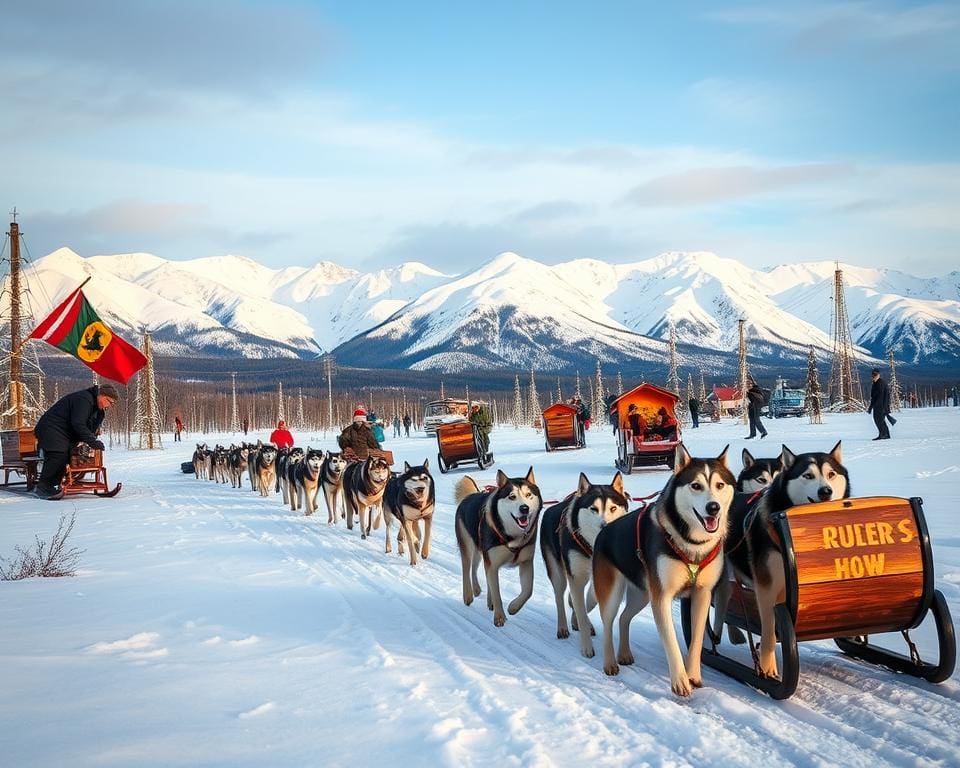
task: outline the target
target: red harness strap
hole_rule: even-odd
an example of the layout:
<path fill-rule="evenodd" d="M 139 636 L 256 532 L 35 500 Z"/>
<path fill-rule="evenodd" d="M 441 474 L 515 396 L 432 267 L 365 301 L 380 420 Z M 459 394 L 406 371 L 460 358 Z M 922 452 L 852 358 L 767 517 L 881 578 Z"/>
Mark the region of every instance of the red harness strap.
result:
<path fill-rule="evenodd" d="M 585 556 L 592 558 L 593 552 L 592 548 L 580 534 L 578 529 L 574 529 L 570 526 L 569 530 L 574 541 Z M 567 520 L 567 510 L 565 510 L 561 516 L 560 523 L 558 527 L 558 534 L 563 528 L 567 528 L 566 522 Z"/>
<path fill-rule="evenodd" d="M 717 544 L 704 558 L 697 562 L 691 560 L 676 544 L 666 530 L 660 529 L 666 541 L 686 566 L 690 576 L 689 587 L 695 586 L 697 578 L 702 569 L 706 567 L 716 559 L 723 550 L 723 540 L 721 539 Z M 647 565 L 642 552 L 640 530 L 646 508 L 641 508 L 637 516 L 636 531 L 636 550 L 638 558 L 647 569 Z"/>

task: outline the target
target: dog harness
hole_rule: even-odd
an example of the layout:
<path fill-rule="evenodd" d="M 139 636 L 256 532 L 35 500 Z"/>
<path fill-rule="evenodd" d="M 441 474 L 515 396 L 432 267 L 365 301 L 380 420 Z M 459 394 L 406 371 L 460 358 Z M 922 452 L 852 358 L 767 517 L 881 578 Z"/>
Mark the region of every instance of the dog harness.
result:
<path fill-rule="evenodd" d="M 509 550 L 514 553 L 513 558 L 515 560 L 522 549 L 526 547 L 529 543 L 529 533 L 521 537 L 519 546 L 512 546 L 498 528 L 492 523 L 487 523 L 487 527 L 495 534 L 501 545 L 505 546 Z M 478 523 L 477 540 L 482 550 L 482 530 L 487 517 L 485 508 L 479 518 Z"/>
<path fill-rule="evenodd" d="M 723 550 L 723 542 L 722 538 L 709 553 L 699 561 L 694 561 L 676 544 L 671 536 L 661 527 L 661 532 L 668 544 L 688 569 L 689 578 L 688 587 L 695 587 L 697 579 L 701 571 L 716 559 Z M 636 527 L 636 549 L 637 555 L 647 570 L 649 570 L 642 553 L 640 529 L 642 520 L 646 511 L 646 506 L 639 510 Z"/>
<path fill-rule="evenodd" d="M 566 528 L 570 533 L 574 542 L 583 554 L 588 558 L 592 558 L 593 553 L 593 549 L 589 543 L 583 538 L 579 531 L 579 528 L 568 527 L 566 524 L 568 517 L 568 511 L 566 508 L 561 516 L 557 530 L 558 536 L 561 535 L 561 531 Z"/>

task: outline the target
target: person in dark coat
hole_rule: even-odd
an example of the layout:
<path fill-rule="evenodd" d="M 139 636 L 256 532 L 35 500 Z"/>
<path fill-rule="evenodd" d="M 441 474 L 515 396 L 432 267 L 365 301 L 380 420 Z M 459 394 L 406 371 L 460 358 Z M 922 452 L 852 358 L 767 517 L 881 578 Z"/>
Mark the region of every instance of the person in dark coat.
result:
<path fill-rule="evenodd" d="M 405 432 L 405 437 L 410 437 L 410 429 L 412 421 L 409 413 L 405 413 L 403 417 L 403 424 Z"/>
<path fill-rule="evenodd" d="M 483 453 L 487 453 L 489 449 L 489 435 L 492 428 L 492 419 L 488 410 L 485 405 L 474 403 L 471 408 L 468 420 L 476 426 L 481 449 Z"/>
<path fill-rule="evenodd" d="M 352 423 L 343 429 L 337 440 L 341 450 L 352 450 L 360 460 L 364 460 L 368 457 L 370 449 L 380 450 L 381 446 L 375 438 L 370 425 L 367 421 L 367 415 L 364 408 L 359 407 L 355 410 Z"/>
<path fill-rule="evenodd" d="M 40 448 L 43 452 L 43 465 L 35 491 L 39 498 L 55 500 L 63 497 L 63 491 L 59 487 L 69 461 L 70 450 L 78 443 L 84 443 L 97 450 L 104 450 L 104 443 L 97 437 L 107 410 L 119 400 L 119 393 L 113 385 L 103 384 L 68 394 L 60 399 L 41 416 L 34 430 Z"/>
<path fill-rule="evenodd" d="M 695 397 L 691 397 L 688 402 L 689 411 L 692 419 L 692 428 L 698 428 L 699 424 L 699 400 Z"/>
<path fill-rule="evenodd" d="M 183 430 L 183 423 L 181 418 L 179 414 L 175 416 L 175 424 L 174 441 L 182 441 L 181 434 Z"/>
<path fill-rule="evenodd" d="M 747 393 L 750 434 L 744 439 L 753 439 L 759 431 L 761 439 L 766 437 L 768 433 L 761 421 L 760 414 L 765 398 L 763 391 L 753 379 L 749 377 Z"/>
<path fill-rule="evenodd" d="M 878 436 L 872 440 L 890 439 L 890 434 L 886 419 L 890 411 L 890 399 L 888 386 L 881 376 L 879 369 L 874 368 L 871 372 L 872 383 L 870 405 L 867 413 L 872 413 L 875 424 L 878 430 Z"/>

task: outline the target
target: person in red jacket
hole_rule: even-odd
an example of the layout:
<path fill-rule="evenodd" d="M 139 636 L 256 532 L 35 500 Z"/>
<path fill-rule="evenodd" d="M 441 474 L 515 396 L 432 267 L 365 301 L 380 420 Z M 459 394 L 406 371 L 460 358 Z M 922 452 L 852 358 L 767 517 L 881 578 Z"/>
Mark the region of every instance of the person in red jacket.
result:
<path fill-rule="evenodd" d="M 284 420 L 278 421 L 277 429 L 272 432 L 268 441 L 279 448 L 291 448 L 294 444 L 294 438 L 290 432 L 286 427 Z"/>

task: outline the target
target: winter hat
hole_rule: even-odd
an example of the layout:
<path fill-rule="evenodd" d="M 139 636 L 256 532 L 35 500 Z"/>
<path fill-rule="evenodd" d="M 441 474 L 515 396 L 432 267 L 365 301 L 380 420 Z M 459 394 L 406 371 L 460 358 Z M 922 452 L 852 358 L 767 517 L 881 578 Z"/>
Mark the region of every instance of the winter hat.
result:
<path fill-rule="evenodd" d="M 366 412 L 363 407 L 358 407 L 354 412 L 353 417 L 354 421 L 366 421 Z"/>
<path fill-rule="evenodd" d="M 98 389 L 98 393 L 109 398 L 114 401 L 119 401 L 119 393 L 115 386 L 108 384 L 101 384 Z"/>

